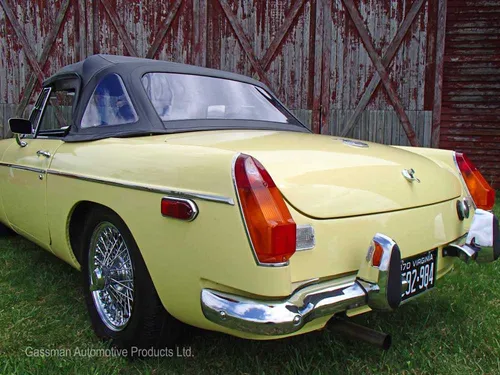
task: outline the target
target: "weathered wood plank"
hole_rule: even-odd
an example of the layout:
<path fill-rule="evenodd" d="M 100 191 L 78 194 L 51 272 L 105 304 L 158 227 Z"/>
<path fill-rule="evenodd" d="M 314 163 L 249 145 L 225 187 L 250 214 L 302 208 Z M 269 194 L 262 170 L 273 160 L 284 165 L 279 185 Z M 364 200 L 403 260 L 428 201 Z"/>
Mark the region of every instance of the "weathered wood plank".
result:
<path fill-rule="evenodd" d="M 243 30 L 239 22 L 236 18 L 234 14 L 231 10 L 226 0 L 218 0 L 237 37 L 239 42 L 242 46 L 246 54 L 254 69 L 259 76 L 259 79 L 267 85 L 271 86 L 266 74 L 260 63 L 257 59 L 247 36 Z"/>
<path fill-rule="evenodd" d="M 425 0 L 416 0 L 408 14 L 399 29 L 396 35 L 390 44 L 382 59 L 382 64 L 384 68 L 388 68 L 409 29 L 420 10 Z M 341 135 L 346 135 L 355 126 L 358 119 L 363 110 L 365 109 L 379 85 L 381 80 L 380 75 L 374 74 L 370 80 L 370 82 L 364 92 L 357 105 L 353 115 L 348 121 Z"/>
<path fill-rule="evenodd" d="M 431 143 L 432 147 L 439 147 L 440 135 L 441 107 L 443 80 L 444 59 L 445 49 L 445 43 L 446 31 L 445 27 L 446 23 L 446 18 L 447 4 L 446 0 L 438 0 L 438 24 L 436 40 L 436 54 L 435 75 L 434 96 L 433 115 L 431 139 Z"/>
<path fill-rule="evenodd" d="M 146 55 L 147 58 L 153 58 L 156 54 L 160 45 L 168 31 L 172 22 L 176 15 L 181 5 L 183 0 L 175 0 L 174 4 L 173 4 L 167 17 L 162 26 L 161 26 L 156 34 L 154 41 L 148 51 Z"/>
<path fill-rule="evenodd" d="M 61 28 L 62 24 L 67 12 L 71 0 L 65 0 L 62 4 L 54 23 L 54 25 L 50 32 L 47 36 L 43 50 L 38 60 L 41 70 L 45 66 L 49 57 L 50 52 L 53 46 L 55 40 Z M 25 88 L 19 104 L 16 110 L 16 117 L 22 117 L 23 114 L 31 98 L 32 94 L 37 82 L 38 76 L 32 74 Z"/>
<path fill-rule="evenodd" d="M 323 45 L 323 40 L 322 36 L 324 31 L 324 9 L 322 1 L 317 1 L 314 13 L 315 25 L 314 57 L 314 76 L 312 110 L 312 131 L 315 133 L 321 133 L 321 106 L 322 84 L 322 67 Z"/>
<path fill-rule="evenodd" d="M 41 82 L 44 80 L 45 76 L 37 61 L 35 54 L 28 41 L 25 34 L 22 29 L 20 24 L 10 7 L 7 0 L 0 0 L 0 4 L 3 8 L 3 9 L 13 28 L 17 36 L 19 41 L 23 47 L 24 53 L 26 56 L 39 81 Z"/>
<path fill-rule="evenodd" d="M 350 15 L 356 27 L 366 49 L 380 76 L 381 80 L 392 103 L 395 108 L 404 130 L 412 146 L 418 146 L 419 144 L 414 130 L 412 126 L 397 94 L 394 89 L 394 86 L 390 77 L 374 47 L 357 9 L 353 1 L 351 0 L 344 0 L 344 4 Z"/>
<path fill-rule="evenodd" d="M 115 10 L 109 2 L 105 0 L 100 0 L 101 4 L 103 5 L 105 10 L 121 39 L 125 46 L 128 53 L 132 56 L 137 57 L 138 54 L 135 48 L 132 44 L 129 36 L 123 26 Z M 0 0 L 1 2 L 5 0 Z"/>

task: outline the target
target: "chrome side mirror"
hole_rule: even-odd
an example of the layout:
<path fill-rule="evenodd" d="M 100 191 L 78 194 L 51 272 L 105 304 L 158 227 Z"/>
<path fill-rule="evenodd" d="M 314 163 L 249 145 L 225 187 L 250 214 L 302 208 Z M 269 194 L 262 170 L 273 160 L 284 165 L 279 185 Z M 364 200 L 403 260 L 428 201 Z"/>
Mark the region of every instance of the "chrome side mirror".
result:
<path fill-rule="evenodd" d="M 17 144 L 21 147 L 24 147 L 28 144 L 24 141 L 22 141 L 21 136 L 26 135 L 32 134 L 32 125 L 30 121 L 25 119 L 17 118 L 9 118 L 9 124 L 10 130 L 14 133 Z"/>

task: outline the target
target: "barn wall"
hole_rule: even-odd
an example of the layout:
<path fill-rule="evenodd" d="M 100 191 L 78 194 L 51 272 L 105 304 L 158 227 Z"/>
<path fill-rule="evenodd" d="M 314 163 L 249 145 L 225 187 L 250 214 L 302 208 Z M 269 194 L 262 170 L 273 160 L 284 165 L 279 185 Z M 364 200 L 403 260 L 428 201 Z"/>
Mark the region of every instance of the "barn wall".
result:
<path fill-rule="evenodd" d="M 407 0 L 391 1 L 365 0 L 176 0 L 0 0 L 0 126 L 4 127 L 2 134 L 7 135 L 6 123 L 11 114 L 26 114 L 40 89 L 40 80 L 54 73 L 61 67 L 95 53 L 104 53 L 143 56 L 199 65 L 236 72 L 255 77 L 268 84 L 287 105 L 316 132 L 354 137 L 390 144 L 410 144 L 430 146 L 434 89 L 436 15 L 437 3 L 445 0 Z M 400 33 L 406 21 L 406 32 Z M 369 37 L 363 37 L 363 29 Z"/>
<path fill-rule="evenodd" d="M 440 147 L 459 150 L 466 153 L 469 157 L 483 173 L 488 181 L 500 189 L 500 0 L 482 0 L 476 1 L 448 0 L 446 36 L 445 65 L 443 80 L 443 96 Z"/>

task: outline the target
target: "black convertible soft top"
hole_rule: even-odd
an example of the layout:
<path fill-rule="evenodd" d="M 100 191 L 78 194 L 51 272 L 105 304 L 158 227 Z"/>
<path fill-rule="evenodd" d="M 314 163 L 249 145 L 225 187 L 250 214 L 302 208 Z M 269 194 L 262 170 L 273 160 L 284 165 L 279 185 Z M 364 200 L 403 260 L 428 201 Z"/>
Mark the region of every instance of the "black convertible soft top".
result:
<path fill-rule="evenodd" d="M 112 137 L 118 137 L 149 134 L 159 134 L 192 131 L 248 128 L 252 129 L 279 130 L 306 132 L 310 131 L 298 120 L 293 123 L 284 123 L 248 120 L 228 120 L 210 119 L 162 121 L 154 109 L 141 83 L 141 79 L 144 74 L 152 72 L 161 72 L 187 74 L 219 78 L 243 82 L 260 87 L 269 93 L 277 102 L 278 100 L 264 84 L 251 78 L 238 74 L 184 64 L 142 58 L 108 55 L 93 55 L 80 62 L 66 66 L 42 83 L 44 87 L 54 87 L 71 85 L 75 88 L 76 96 L 75 103 L 73 107 L 73 124 L 64 138 L 65 141 L 86 141 Z M 116 73 L 121 77 L 131 99 L 138 116 L 139 121 L 129 124 L 83 128 L 79 126 L 87 104 L 96 86 L 102 78 L 111 73 Z"/>

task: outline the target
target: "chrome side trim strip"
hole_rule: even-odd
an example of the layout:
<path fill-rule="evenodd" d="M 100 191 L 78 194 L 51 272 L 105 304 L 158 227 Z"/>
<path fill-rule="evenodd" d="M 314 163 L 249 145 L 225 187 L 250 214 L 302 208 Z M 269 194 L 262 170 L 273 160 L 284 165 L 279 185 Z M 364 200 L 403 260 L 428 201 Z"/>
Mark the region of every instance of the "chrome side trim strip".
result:
<path fill-rule="evenodd" d="M 20 170 L 24 170 L 33 172 L 41 174 L 45 174 L 47 172 L 43 169 L 35 168 L 27 166 L 11 164 L 2 162 L 0 162 L 0 166 L 3 166 Z"/>
<path fill-rule="evenodd" d="M 234 205 L 235 204 L 233 199 L 229 197 L 185 191 L 174 190 L 166 188 L 155 187 L 142 184 L 123 182 L 91 177 L 53 170 L 48 170 L 47 173 L 53 175 L 82 180 L 89 182 L 98 183 L 113 186 L 155 193 L 189 199 L 198 199 L 213 202 L 222 203 L 230 205 Z"/>

